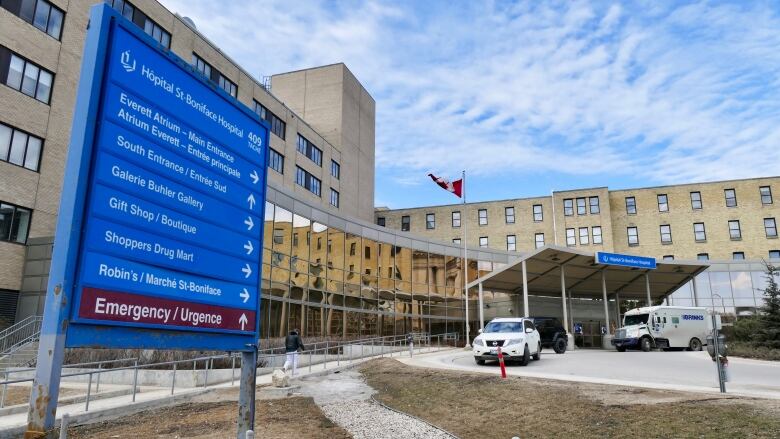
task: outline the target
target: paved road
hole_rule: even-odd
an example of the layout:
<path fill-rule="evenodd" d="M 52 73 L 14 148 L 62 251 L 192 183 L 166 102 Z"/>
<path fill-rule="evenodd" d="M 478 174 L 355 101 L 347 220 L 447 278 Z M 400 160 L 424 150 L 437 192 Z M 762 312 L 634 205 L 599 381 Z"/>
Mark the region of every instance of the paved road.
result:
<path fill-rule="evenodd" d="M 630 351 L 622 353 L 612 350 L 589 350 L 581 349 L 558 355 L 546 349 L 539 362 L 532 361 L 528 366 L 508 365 L 508 374 L 513 375 L 654 388 L 717 392 L 718 386 L 715 365 L 706 352 L 650 352 Z M 729 369 L 731 381 L 727 383 L 727 390 L 731 393 L 780 399 L 780 363 L 736 358 L 730 358 Z M 474 371 L 499 374 L 498 363 L 489 363 L 483 366 L 476 365 L 470 351 L 459 350 L 420 356 L 402 361 L 419 366 Z"/>

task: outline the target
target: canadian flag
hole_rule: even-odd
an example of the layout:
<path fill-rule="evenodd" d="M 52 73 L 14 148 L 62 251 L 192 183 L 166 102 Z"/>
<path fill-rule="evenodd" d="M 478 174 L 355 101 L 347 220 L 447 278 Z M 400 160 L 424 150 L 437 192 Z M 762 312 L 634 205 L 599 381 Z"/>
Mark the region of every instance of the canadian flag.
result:
<path fill-rule="evenodd" d="M 432 174 L 428 174 L 434 182 L 436 182 L 439 186 L 452 193 L 459 197 L 462 197 L 462 186 L 463 180 L 461 179 L 451 182 L 445 178 L 437 177 Z"/>

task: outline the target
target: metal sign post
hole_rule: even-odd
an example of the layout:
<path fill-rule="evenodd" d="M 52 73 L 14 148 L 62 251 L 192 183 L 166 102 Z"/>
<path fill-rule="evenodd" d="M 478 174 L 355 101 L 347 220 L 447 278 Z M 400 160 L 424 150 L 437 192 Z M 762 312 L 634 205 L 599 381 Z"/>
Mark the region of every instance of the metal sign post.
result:
<path fill-rule="evenodd" d="M 218 350 L 244 352 L 241 413 L 248 422 L 239 422 L 239 428 L 252 428 L 254 389 L 243 386 L 254 383 L 260 310 L 259 287 L 263 235 L 269 126 L 259 117 L 104 3 L 92 8 L 85 46 L 54 247 L 47 298 L 39 347 L 39 359 L 30 403 L 27 438 L 38 437 L 53 429 L 64 347 Z"/>

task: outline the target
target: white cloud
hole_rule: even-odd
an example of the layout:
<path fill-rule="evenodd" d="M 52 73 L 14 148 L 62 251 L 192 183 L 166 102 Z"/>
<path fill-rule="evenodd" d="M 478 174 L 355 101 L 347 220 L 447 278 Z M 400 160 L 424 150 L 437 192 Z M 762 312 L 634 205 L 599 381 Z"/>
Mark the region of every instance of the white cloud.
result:
<path fill-rule="evenodd" d="M 162 0 L 171 9 L 194 18 L 199 29 L 251 72 L 267 74 L 344 61 L 377 100 L 377 167 L 393 170 L 397 182 L 407 184 L 432 168 L 452 176 L 465 166 L 470 173 L 487 175 L 553 171 L 574 175 L 636 176 L 657 183 L 666 183 L 777 174 L 780 160 L 780 78 L 780 17 L 772 4 L 732 4 L 691 3 L 676 8 L 650 1 L 629 6 L 619 3 L 595 6 L 584 2 L 461 3 L 459 9 L 437 2 L 388 3 L 384 2 L 222 2 Z"/>

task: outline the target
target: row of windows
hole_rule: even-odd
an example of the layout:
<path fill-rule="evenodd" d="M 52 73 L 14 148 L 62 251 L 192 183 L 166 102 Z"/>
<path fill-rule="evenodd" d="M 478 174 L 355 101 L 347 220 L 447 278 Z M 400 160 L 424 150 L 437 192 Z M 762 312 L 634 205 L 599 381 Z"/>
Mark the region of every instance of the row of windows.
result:
<path fill-rule="evenodd" d="M 742 237 L 740 220 L 728 220 L 728 226 L 730 239 L 735 240 L 741 240 Z M 767 238 L 777 238 L 778 234 L 776 222 L 775 218 L 764 218 L 764 224 L 765 234 Z M 694 239 L 698 242 L 703 242 L 707 241 L 705 224 L 701 222 L 693 223 Z M 671 225 L 659 225 L 661 244 L 672 244 L 672 234 Z M 634 226 L 627 227 L 628 245 L 635 246 L 639 245 L 638 227 Z"/>
<path fill-rule="evenodd" d="M 133 4 L 126 0 L 105 0 L 106 3 L 119 12 L 126 18 L 131 21 L 143 30 L 166 49 L 170 49 L 171 39 L 171 34 L 151 19 L 144 13 L 135 7 Z"/>
<path fill-rule="evenodd" d="M 65 12 L 46 0 L 0 0 L 0 6 L 54 38 L 60 41 Z"/>
<path fill-rule="evenodd" d="M 269 161 L 268 166 L 272 169 L 281 174 L 285 173 L 284 172 L 284 156 L 272 148 L 269 148 Z"/>
<path fill-rule="evenodd" d="M 0 79 L 6 85 L 44 103 L 48 104 L 50 100 L 51 90 L 54 77 L 53 73 L 30 61 L 13 52 L 6 47 L 0 46 Z"/>
<path fill-rule="evenodd" d="M 591 242 L 595 245 L 601 245 L 603 242 L 602 230 L 600 226 L 594 226 L 590 228 L 590 235 L 588 227 L 581 227 L 577 229 L 573 228 L 566 228 L 566 242 L 567 246 L 577 246 L 577 238 L 579 238 L 579 245 L 589 245 Z M 590 239 L 592 234 L 592 240 Z"/>
<path fill-rule="evenodd" d="M 451 214 L 451 228 L 461 228 L 461 211 L 453 211 Z M 514 207 L 505 207 L 505 220 L 506 224 L 515 224 L 515 212 Z M 533 216 L 534 222 L 539 222 L 543 221 L 543 210 L 542 205 L 533 205 Z M 487 209 L 478 209 L 478 220 L 480 226 L 488 225 L 488 214 Z M 435 213 L 426 213 L 426 229 L 435 229 L 436 225 L 435 217 Z M 403 229 L 404 224 L 410 225 L 409 216 L 402 216 L 402 230 L 407 232 L 409 228 Z M 377 217 L 377 224 L 384 226 L 386 219 L 383 217 Z"/>
<path fill-rule="evenodd" d="M 322 150 L 317 147 L 303 136 L 298 133 L 297 144 L 297 151 L 307 157 L 320 167 L 322 166 Z"/>
<path fill-rule="evenodd" d="M 759 196 L 762 205 L 769 205 L 773 204 L 773 198 L 770 186 L 761 186 L 759 189 Z M 724 199 L 726 207 L 737 207 L 737 195 L 735 189 L 724 189 Z M 701 192 L 693 190 L 690 194 L 691 209 L 695 210 L 699 210 L 703 209 L 703 205 Z M 669 212 L 669 202 L 667 194 L 657 194 L 657 204 L 659 212 Z M 635 197 L 631 196 L 625 198 L 627 213 L 633 215 L 637 213 L 637 206 Z"/>
<path fill-rule="evenodd" d="M 254 103 L 254 110 L 261 118 L 269 123 L 271 127 L 271 132 L 283 140 L 287 139 L 286 138 L 286 123 L 280 118 L 273 113 L 264 106 L 255 100 Z"/>
<path fill-rule="evenodd" d="M 768 250 L 768 259 L 780 259 L 780 250 Z M 732 260 L 745 260 L 745 253 L 741 251 L 737 251 L 732 253 Z M 703 261 L 709 260 L 709 253 L 697 253 L 697 259 Z M 671 261 L 675 260 L 674 255 L 665 255 L 661 258 L 665 261 Z"/>
<path fill-rule="evenodd" d="M 0 241 L 13 242 L 22 244 L 26 243 L 29 232 L 29 228 L 32 214 L 31 210 L 0 201 Z"/>
<path fill-rule="evenodd" d="M 300 186 L 305 188 L 316 195 L 321 197 L 321 180 L 320 180 L 311 174 L 300 167 L 296 166 L 296 183 Z"/>
<path fill-rule="evenodd" d="M 24 167 L 33 171 L 38 171 L 43 142 L 41 138 L 32 135 L 4 124 L 0 122 L 0 161 L 4 161 L 16 165 Z"/>
<path fill-rule="evenodd" d="M 212 82 L 216 84 L 222 89 L 233 97 L 237 98 L 237 88 L 236 84 L 229 80 L 218 70 L 214 68 L 196 53 L 192 53 L 192 63 L 196 70 L 202 74 Z"/>
<path fill-rule="evenodd" d="M 574 199 L 564 199 L 563 202 L 565 216 L 574 216 L 574 205 L 576 200 L 576 207 L 577 215 L 586 215 L 589 207 L 589 214 L 600 214 L 600 204 L 598 196 L 586 197 L 588 198 L 583 197 Z"/>
<path fill-rule="evenodd" d="M 516 251 L 516 235 L 506 235 L 506 247 L 507 251 Z M 540 248 L 544 246 L 545 242 L 544 233 L 536 233 L 534 239 L 535 237 L 535 248 Z M 484 248 L 488 248 L 488 237 L 484 236 L 479 238 L 479 246 Z M 459 246 L 462 242 L 461 238 L 452 238 L 452 243 Z M 599 240 L 600 238 L 600 227 L 599 229 Z"/>

